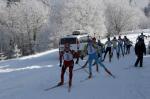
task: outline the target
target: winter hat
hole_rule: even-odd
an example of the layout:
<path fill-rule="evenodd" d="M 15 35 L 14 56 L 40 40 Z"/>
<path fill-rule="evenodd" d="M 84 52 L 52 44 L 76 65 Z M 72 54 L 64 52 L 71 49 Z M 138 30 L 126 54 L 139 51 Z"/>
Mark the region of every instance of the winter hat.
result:
<path fill-rule="evenodd" d="M 70 46 L 70 44 L 69 43 L 65 43 L 64 47 L 67 48 L 71 47 Z"/>

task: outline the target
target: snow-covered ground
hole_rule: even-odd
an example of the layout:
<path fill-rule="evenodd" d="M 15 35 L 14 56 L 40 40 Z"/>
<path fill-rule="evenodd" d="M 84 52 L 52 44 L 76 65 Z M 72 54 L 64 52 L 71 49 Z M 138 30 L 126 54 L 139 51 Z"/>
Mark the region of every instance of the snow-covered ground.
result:
<path fill-rule="evenodd" d="M 100 67 L 99 69 L 99 73 L 96 72 L 95 67 L 93 67 L 93 72 L 94 78 L 83 82 L 80 81 L 84 79 L 89 75 L 83 70 L 75 71 L 73 77 L 73 84 L 72 89 L 70 93 L 68 93 L 67 84 L 61 87 L 48 91 L 44 91 L 44 89 L 48 88 L 58 83 L 60 79 L 60 72 L 61 68 L 58 65 L 59 61 L 58 60 L 58 51 L 57 49 L 45 52 L 40 54 L 14 59 L 3 61 L 0 62 L 0 99 L 150 99 L 150 55 L 144 56 L 144 67 L 140 68 L 141 67 L 134 68 L 133 66 L 136 59 L 133 48 L 131 50 L 131 54 L 124 57 L 122 57 L 118 60 L 115 54 L 110 64 L 107 58 L 104 63 L 106 66 L 116 77 L 115 79 L 111 77 Z M 138 34 L 131 34 L 127 35 L 134 43 Z M 85 63 L 86 60 L 81 60 L 79 64 L 81 65 Z M 65 75 L 66 82 L 68 79 L 68 71 Z M 79 68 L 80 66 L 76 64 L 73 68 Z M 146 44 L 150 40 L 150 39 L 146 39 Z"/>

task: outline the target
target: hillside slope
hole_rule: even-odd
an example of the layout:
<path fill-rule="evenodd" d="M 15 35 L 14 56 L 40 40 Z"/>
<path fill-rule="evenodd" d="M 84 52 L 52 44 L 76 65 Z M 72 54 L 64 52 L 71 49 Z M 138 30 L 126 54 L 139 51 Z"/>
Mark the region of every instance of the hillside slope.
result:
<path fill-rule="evenodd" d="M 149 99 L 150 95 L 150 69 L 149 64 L 150 66 L 150 55 L 144 56 L 144 67 L 140 68 L 134 68 L 133 65 L 136 59 L 133 47 L 131 50 L 131 54 L 124 57 L 122 57 L 118 60 L 115 53 L 111 63 L 108 62 L 108 57 L 104 63 L 106 66 L 116 77 L 115 79 L 110 76 L 100 67 L 100 71 L 98 74 L 95 70 L 95 67 L 93 67 L 93 71 L 94 77 L 93 79 L 82 82 L 80 81 L 85 79 L 89 75 L 83 70 L 75 71 L 73 77 L 73 84 L 72 89 L 69 94 L 67 90 L 68 85 L 67 84 L 61 87 L 48 91 L 44 91 L 44 89 L 48 88 L 58 83 L 60 79 L 60 72 L 61 68 L 58 65 L 59 61 L 58 60 L 58 49 L 49 51 L 40 54 L 9 60 L 0 62 L 0 99 L 56 99 Z M 132 34 L 127 36 L 134 42 L 136 41 L 137 34 Z M 83 64 L 84 64 L 86 60 L 81 60 L 79 65 L 75 64 L 74 68 L 79 68 Z M 68 79 L 68 72 L 65 76 L 66 82 Z M 149 40 L 147 38 L 146 42 Z"/>

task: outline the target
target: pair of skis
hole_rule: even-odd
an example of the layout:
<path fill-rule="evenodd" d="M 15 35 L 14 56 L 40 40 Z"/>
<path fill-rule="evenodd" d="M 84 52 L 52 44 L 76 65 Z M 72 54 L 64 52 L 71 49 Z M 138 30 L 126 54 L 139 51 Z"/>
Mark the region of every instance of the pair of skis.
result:
<path fill-rule="evenodd" d="M 104 66 L 100 66 L 104 68 L 105 72 L 107 72 L 111 77 L 116 78 L 115 75 L 114 75 L 109 71 L 111 70 L 109 70 Z M 89 75 L 88 71 L 84 69 L 85 67 L 81 66 L 80 67 L 74 70 L 75 71 L 77 71 L 83 69 L 85 70 L 85 73 L 86 71 Z"/>

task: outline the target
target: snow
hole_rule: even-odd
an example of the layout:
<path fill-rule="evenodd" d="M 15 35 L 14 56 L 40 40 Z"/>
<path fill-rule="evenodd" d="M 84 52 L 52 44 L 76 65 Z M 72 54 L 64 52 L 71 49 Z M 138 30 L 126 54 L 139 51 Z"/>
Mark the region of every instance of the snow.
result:
<path fill-rule="evenodd" d="M 15 59 L 8 60 L 0 62 L 0 99 L 56 99 L 149 99 L 150 95 L 150 68 L 150 55 L 144 56 L 144 67 L 140 68 L 140 67 L 135 68 L 133 67 L 136 57 L 134 53 L 133 47 L 131 50 L 131 54 L 124 57 L 122 57 L 118 60 L 115 53 L 111 63 L 109 63 L 107 57 L 104 63 L 105 65 L 116 77 L 115 79 L 108 75 L 103 69 L 104 68 L 99 67 L 99 73 L 96 72 L 96 68 L 93 66 L 93 75 L 94 75 L 93 79 L 82 82 L 80 81 L 85 79 L 89 75 L 83 70 L 75 71 L 73 75 L 73 84 L 72 89 L 70 93 L 68 93 L 67 84 L 61 87 L 48 91 L 44 91 L 44 89 L 48 88 L 58 83 L 60 79 L 60 73 L 61 69 L 58 65 L 59 62 L 58 57 L 58 49 L 56 49 L 42 53 Z M 131 34 L 126 36 L 131 39 L 135 44 L 136 38 L 139 34 Z M 86 60 L 80 60 L 80 65 L 75 64 L 74 68 L 78 68 L 85 63 Z M 69 80 L 68 79 L 68 71 L 65 75 L 65 81 Z M 146 39 L 146 44 L 150 39 Z"/>

